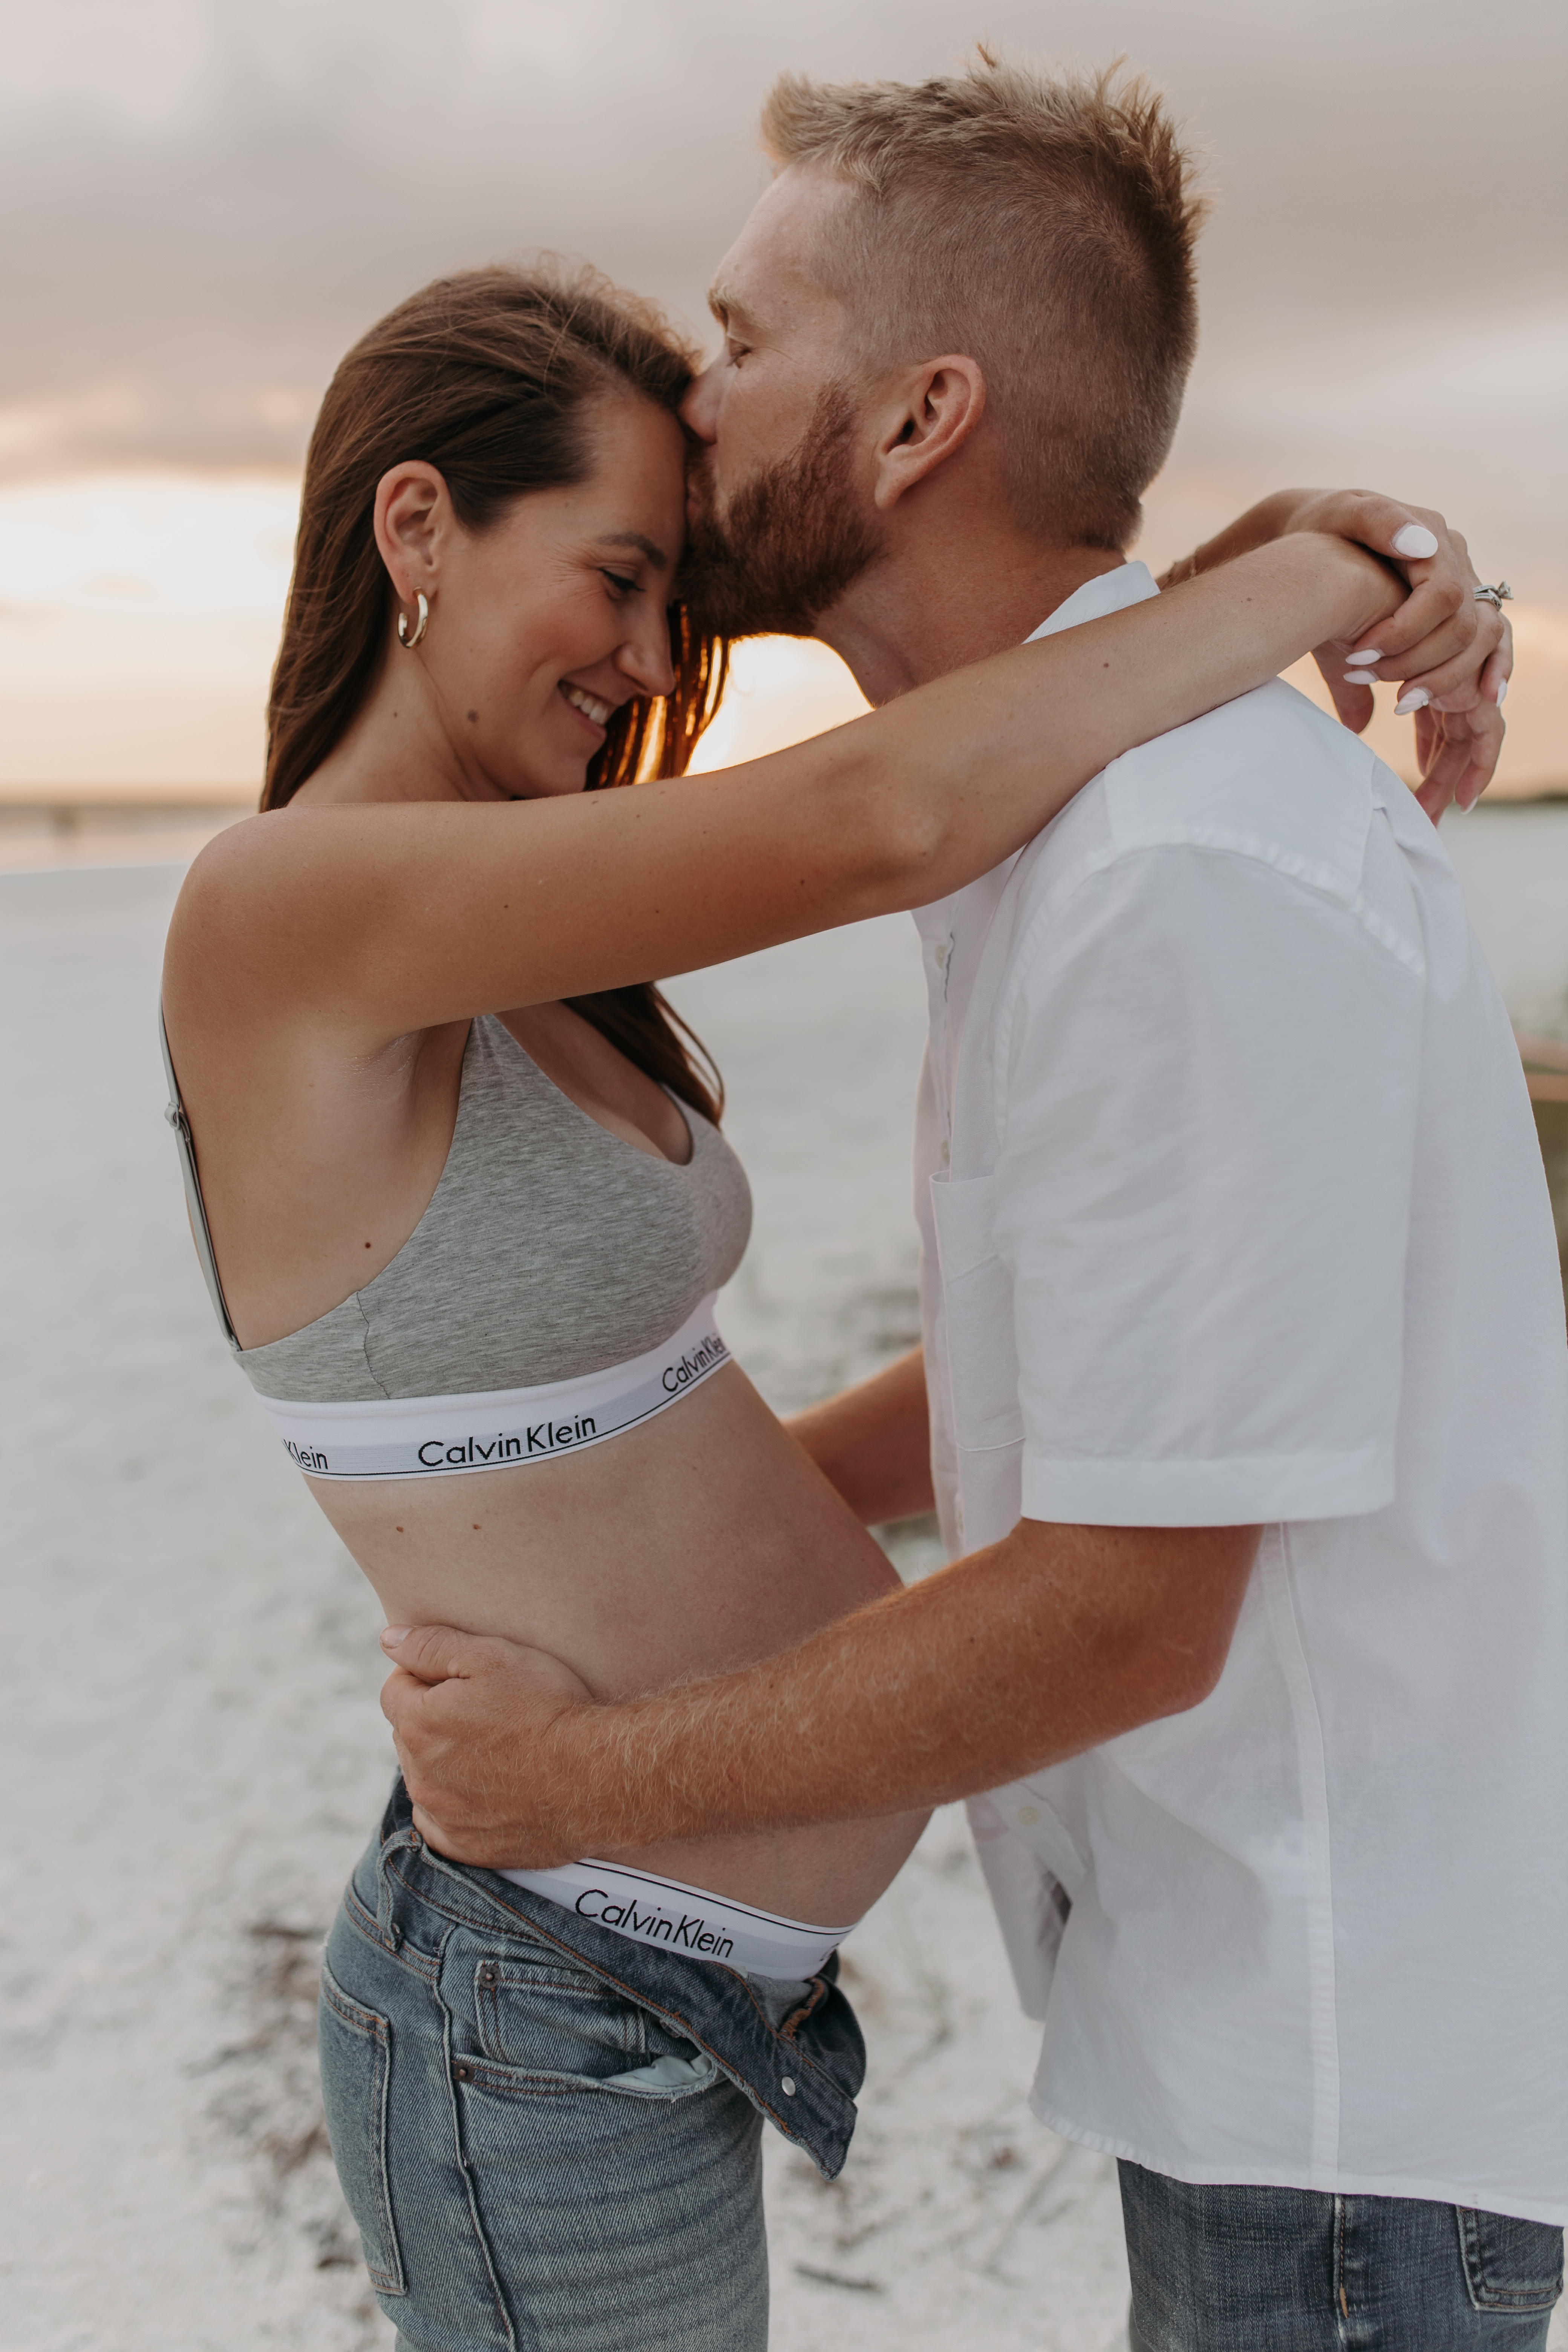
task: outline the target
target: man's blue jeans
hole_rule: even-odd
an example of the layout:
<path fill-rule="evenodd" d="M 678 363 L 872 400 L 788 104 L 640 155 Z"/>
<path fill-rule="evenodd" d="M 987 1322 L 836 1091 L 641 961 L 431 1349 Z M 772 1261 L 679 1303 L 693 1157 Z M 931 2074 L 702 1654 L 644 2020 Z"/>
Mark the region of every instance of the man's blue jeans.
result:
<path fill-rule="evenodd" d="M 1563 2231 L 1557 2227 L 1436 2202 L 1395 2198 L 1348 2197 L 1251 2186 L 1184 2184 L 1123 2161 L 1120 2169 L 1132 2288 L 1131 2352 L 1544 2352 L 1550 2318 L 1563 2287 Z"/>

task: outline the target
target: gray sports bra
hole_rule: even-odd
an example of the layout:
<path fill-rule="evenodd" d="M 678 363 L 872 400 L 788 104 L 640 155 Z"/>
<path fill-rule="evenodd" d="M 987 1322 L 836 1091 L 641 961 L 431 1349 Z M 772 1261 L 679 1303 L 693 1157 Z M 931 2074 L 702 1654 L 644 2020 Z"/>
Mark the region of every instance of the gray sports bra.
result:
<path fill-rule="evenodd" d="M 683 1105 L 693 1152 L 684 1167 L 648 1154 L 611 1133 L 554 1087 L 495 1016 L 472 1021 L 464 1055 L 455 1132 L 439 1182 L 416 1229 L 390 1263 L 360 1290 L 297 1332 L 243 1351 L 233 1332 L 213 1257 L 190 1133 L 165 1046 L 171 1122 L 179 1139 L 197 1251 L 229 1343 L 295 1461 L 316 1476 L 385 1477 L 512 1465 L 598 1443 L 683 1396 L 727 1359 L 711 1318 L 713 1295 L 737 1268 L 750 1234 L 751 1200 L 742 1164 L 711 1124 Z"/>

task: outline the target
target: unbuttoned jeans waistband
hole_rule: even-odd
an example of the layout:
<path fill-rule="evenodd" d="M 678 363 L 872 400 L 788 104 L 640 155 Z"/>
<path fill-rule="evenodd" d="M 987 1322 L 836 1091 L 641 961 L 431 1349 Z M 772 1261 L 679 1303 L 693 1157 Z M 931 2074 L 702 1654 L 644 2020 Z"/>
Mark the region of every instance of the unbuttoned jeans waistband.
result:
<path fill-rule="evenodd" d="M 694 2042 L 784 2137 L 805 2150 L 826 2179 L 837 2178 L 846 2159 L 856 2120 L 855 2098 L 865 2078 L 865 2047 L 854 2011 L 837 1982 L 837 1952 L 809 1981 L 805 1998 L 775 2026 L 758 1990 L 743 1974 L 722 1965 L 632 1941 L 489 1870 L 445 1859 L 427 1846 L 413 1826 L 411 1802 L 399 1775 L 382 1819 L 379 1853 L 361 1864 L 352 1890 L 363 1913 L 362 1927 L 417 1972 L 433 1974 L 443 1921 L 485 1933 L 515 1935 L 544 1942 Z"/>

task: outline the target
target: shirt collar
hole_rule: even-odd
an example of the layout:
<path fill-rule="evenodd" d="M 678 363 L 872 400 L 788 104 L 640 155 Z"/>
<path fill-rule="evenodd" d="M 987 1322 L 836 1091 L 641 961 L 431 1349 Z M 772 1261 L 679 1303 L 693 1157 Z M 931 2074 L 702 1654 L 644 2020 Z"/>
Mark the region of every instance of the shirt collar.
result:
<path fill-rule="evenodd" d="M 1025 642 L 1031 642 L 1152 598 L 1161 593 L 1144 563 L 1134 562 L 1117 566 L 1087 581 L 1051 613 Z"/>
<path fill-rule="evenodd" d="M 1059 604 L 1026 642 L 1034 641 L 1156 596 L 1160 593 L 1145 564 L 1134 562 L 1119 565 L 1088 581 Z M 979 909 L 986 919 L 1020 853 L 1015 853 L 991 872 L 955 894 L 915 911 L 915 922 L 929 950 L 942 947 L 942 961 L 935 970 L 941 978 L 927 977 L 945 1005 L 947 995 L 947 954 L 957 910 L 961 905 L 977 918 Z M 932 996 L 933 1034 L 939 998 Z"/>

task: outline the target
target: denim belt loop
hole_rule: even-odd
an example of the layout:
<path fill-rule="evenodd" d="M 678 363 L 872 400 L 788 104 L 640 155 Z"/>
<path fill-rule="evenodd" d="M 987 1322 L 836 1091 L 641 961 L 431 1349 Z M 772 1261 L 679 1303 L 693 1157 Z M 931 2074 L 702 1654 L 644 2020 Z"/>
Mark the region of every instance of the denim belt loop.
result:
<path fill-rule="evenodd" d="M 398 1853 L 422 1851 L 424 1842 L 420 1833 L 410 1826 L 394 1831 L 384 1838 L 379 1847 L 376 1864 L 377 1906 L 376 1920 L 378 1934 L 383 1941 L 395 1948 L 402 1940 L 402 1932 L 394 1916 L 395 1895 L 388 1869 L 389 1861 Z"/>

